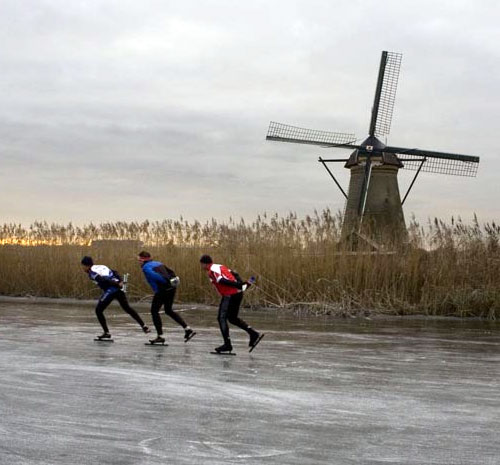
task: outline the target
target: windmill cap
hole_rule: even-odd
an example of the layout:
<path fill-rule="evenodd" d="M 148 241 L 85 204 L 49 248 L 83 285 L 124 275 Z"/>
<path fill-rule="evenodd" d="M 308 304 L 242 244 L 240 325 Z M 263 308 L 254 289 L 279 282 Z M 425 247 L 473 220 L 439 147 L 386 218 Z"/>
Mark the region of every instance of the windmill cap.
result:
<path fill-rule="evenodd" d="M 362 142 L 359 149 L 353 151 L 345 165 L 346 168 L 351 168 L 360 164 L 360 156 L 369 156 L 385 165 L 391 165 L 400 168 L 404 166 L 396 155 L 392 153 L 384 152 L 384 148 L 388 147 L 375 136 L 370 136 Z"/>

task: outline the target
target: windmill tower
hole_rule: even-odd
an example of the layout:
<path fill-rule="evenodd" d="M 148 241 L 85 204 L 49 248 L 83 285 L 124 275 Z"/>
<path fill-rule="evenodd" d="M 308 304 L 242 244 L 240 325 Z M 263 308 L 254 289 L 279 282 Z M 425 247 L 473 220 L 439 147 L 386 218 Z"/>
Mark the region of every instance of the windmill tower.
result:
<path fill-rule="evenodd" d="M 328 159 L 318 158 L 346 199 L 346 203 L 342 228 L 342 239 L 356 247 L 360 237 L 373 244 L 372 239 L 380 243 L 405 241 L 407 233 L 402 207 L 420 172 L 426 172 L 475 177 L 480 157 L 390 146 L 386 146 L 378 137 L 389 135 L 402 56 L 398 53 L 383 51 L 380 64 L 368 136 L 360 145 L 356 145 L 356 137 L 352 134 L 312 130 L 271 122 L 266 139 L 274 141 L 316 145 L 321 147 L 350 149 L 354 150 L 348 158 Z M 350 171 L 349 193 L 345 193 L 326 163 L 343 162 Z M 415 175 L 402 201 L 397 179 L 399 169 L 416 170 Z"/>

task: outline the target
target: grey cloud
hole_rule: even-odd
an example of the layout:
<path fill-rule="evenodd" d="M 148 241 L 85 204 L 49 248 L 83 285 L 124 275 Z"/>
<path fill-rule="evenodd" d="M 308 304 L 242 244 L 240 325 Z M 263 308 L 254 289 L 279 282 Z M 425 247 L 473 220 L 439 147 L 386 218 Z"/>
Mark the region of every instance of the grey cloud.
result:
<path fill-rule="evenodd" d="M 10 199 L 0 212 L 6 220 L 29 222 L 33 218 L 81 222 L 86 220 L 160 218 L 164 216 L 207 217 L 252 216 L 264 210 L 307 214 L 315 208 L 342 208 L 344 201 L 317 160 L 318 155 L 347 156 L 345 152 L 323 151 L 317 148 L 264 142 L 269 119 L 326 130 L 353 132 L 362 139 L 366 135 L 380 54 L 383 49 L 402 51 L 404 56 L 390 140 L 391 144 L 482 155 L 478 180 L 422 175 L 407 203 L 406 217 L 446 216 L 456 207 L 466 219 L 476 210 L 489 219 L 499 214 L 498 206 L 489 202 L 497 176 L 496 141 L 499 62 L 497 22 L 499 7 L 494 1 L 435 2 L 315 1 L 202 1 L 169 2 L 159 1 L 22 2 L 6 0 L 0 7 L 0 37 L 2 44 L 0 86 L 0 149 L 3 167 L 0 176 L 2 197 Z M 344 187 L 348 182 L 348 171 L 334 167 Z M 412 174 L 400 172 L 402 192 L 410 182 Z"/>

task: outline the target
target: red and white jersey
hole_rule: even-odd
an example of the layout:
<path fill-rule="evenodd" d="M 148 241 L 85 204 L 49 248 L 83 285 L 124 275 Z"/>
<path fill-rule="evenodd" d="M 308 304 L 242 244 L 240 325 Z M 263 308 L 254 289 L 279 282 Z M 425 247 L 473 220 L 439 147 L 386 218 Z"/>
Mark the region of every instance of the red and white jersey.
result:
<path fill-rule="evenodd" d="M 219 293 L 223 296 L 229 296 L 243 291 L 239 289 L 219 283 L 220 280 L 224 278 L 225 279 L 236 282 L 236 279 L 231 272 L 229 268 L 224 265 L 216 264 L 212 264 L 208 271 L 208 275 L 210 280 L 214 285 Z"/>

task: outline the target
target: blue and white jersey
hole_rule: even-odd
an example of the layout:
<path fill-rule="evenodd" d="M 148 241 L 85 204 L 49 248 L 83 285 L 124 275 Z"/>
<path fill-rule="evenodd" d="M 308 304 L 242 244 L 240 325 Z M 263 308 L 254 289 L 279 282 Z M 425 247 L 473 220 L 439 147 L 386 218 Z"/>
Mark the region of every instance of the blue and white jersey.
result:
<path fill-rule="evenodd" d="M 104 265 L 93 265 L 90 269 L 88 273 L 90 279 L 96 283 L 102 290 L 107 291 L 114 292 L 120 290 L 119 283 L 121 279 L 120 275 L 115 271 L 111 269 Z"/>

